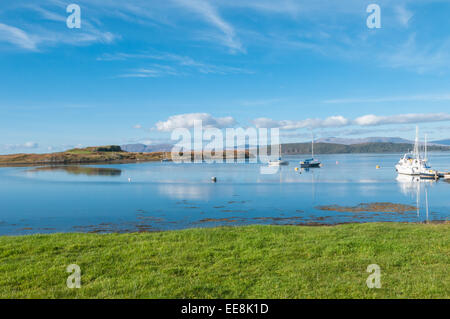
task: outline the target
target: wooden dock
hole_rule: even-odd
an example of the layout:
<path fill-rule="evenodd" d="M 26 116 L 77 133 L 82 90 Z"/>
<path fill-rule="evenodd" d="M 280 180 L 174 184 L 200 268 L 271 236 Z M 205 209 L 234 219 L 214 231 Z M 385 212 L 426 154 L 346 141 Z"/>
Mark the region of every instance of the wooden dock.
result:
<path fill-rule="evenodd" d="M 437 180 L 441 178 L 443 178 L 449 180 L 450 180 L 450 172 L 444 172 L 434 171 L 433 174 L 427 173 L 429 174 L 420 174 L 420 178 L 423 179 L 432 179 Z"/>

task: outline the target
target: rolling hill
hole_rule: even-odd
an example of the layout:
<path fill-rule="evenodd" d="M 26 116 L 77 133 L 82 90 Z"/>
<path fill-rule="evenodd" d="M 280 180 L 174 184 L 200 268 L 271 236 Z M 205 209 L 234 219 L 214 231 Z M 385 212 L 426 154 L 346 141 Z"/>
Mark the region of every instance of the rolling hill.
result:
<path fill-rule="evenodd" d="M 442 145 L 446 145 L 450 146 L 450 139 L 443 139 L 445 140 L 440 140 L 431 142 L 431 143 L 436 144 Z"/>
<path fill-rule="evenodd" d="M 397 137 L 378 137 L 356 138 L 345 138 L 329 137 L 327 138 L 321 138 L 316 141 L 318 143 L 342 144 L 347 145 L 359 144 L 372 143 L 386 143 L 407 144 L 411 144 L 415 142 L 409 140 Z"/>
<path fill-rule="evenodd" d="M 408 143 L 367 143 L 347 145 L 342 144 L 320 143 L 314 143 L 314 152 L 317 154 L 331 154 L 354 153 L 403 153 L 412 149 L 413 145 Z M 292 143 L 290 144 L 282 144 L 282 154 L 311 154 L 311 143 Z M 428 151 L 450 151 L 450 146 L 442 146 L 432 145 L 428 147 Z"/>

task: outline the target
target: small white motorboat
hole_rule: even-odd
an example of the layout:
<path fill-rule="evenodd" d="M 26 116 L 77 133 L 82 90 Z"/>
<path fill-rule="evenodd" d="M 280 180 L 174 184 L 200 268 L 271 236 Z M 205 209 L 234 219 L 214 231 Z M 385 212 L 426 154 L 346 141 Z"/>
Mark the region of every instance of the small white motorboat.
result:
<path fill-rule="evenodd" d="M 289 162 L 288 161 L 284 161 L 280 158 L 277 160 L 270 160 L 268 163 L 269 166 L 274 166 L 289 165 Z"/>
<path fill-rule="evenodd" d="M 279 156 L 278 160 L 269 160 L 268 163 L 269 166 L 278 166 L 289 165 L 289 162 L 287 161 L 282 160 L 281 153 L 281 142 L 279 145 Z"/>

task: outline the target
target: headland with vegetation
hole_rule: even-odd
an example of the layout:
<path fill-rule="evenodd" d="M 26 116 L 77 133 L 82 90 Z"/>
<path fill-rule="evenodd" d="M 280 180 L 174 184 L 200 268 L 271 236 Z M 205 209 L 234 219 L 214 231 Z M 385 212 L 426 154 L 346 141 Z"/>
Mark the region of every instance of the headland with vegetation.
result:
<path fill-rule="evenodd" d="M 72 149 L 62 152 L 38 154 L 22 154 L 0 155 L 0 165 L 48 165 L 71 164 L 91 164 L 114 163 L 129 163 L 146 162 L 166 160 L 171 160 L 171 152 L 152 152 L 148 153 L 140 152 L 127 152 L 122 150 L 120 146 L 114 145 L 108 146 L 102 146 Z M 227 157 L 242 158 L 248 158 L 250 152 L 246 151 L 233 150 L 213 153 L 213 158 L 223 158 Z M 197 155 L 202 159 L 202 154 L 197 154 L 197 152 L 191 152 L 190 156 L 193 160 Z M 184 154 L 180 153 L 180 156 Z"/>

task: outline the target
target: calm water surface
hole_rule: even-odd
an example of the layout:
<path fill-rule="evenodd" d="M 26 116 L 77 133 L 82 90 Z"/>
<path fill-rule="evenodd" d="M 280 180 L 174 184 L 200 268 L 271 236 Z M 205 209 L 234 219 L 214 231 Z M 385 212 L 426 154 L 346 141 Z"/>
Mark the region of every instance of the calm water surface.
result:
<path fill-rule="evenodd" d="M 225 225 L 262 224 L 308 224 L 312 223 L 331 224 L 353 222 L 397 221 L 408 222 L 448 220 L 450 216 L 450 183 L 443 181 L 433 182 L 417 181 L 409 177 L 397 177 L 394 167 L 401 154 L 323 155 L 318 158 L 325 164 L 322 168 L 299 172 L 294 169 L 303 157 L 284 157 L 291 163 L 275 174 L 269 175 L 260 174 L 261 164 L 196 164 L 154 163 L 76 166 L 63 166 L 55 168 L 23 167 L 0 167 L 0 235 L 64 232 L 109 232 L 152 231 Z M 419 198 L 418 210 L 403 212 L 340 212 L 319 210 L 318 206 L 327 205 L 353 206 L 363 203 L 386 202 L 416 206 Z M 450 170 L 450 153 L 431 153 L 431 165 L 440 170 Z M 211 176 L 217 176 L 217 183 L 211 183 Z M 379 164 L 381 169 L 374 169 Z"/>

